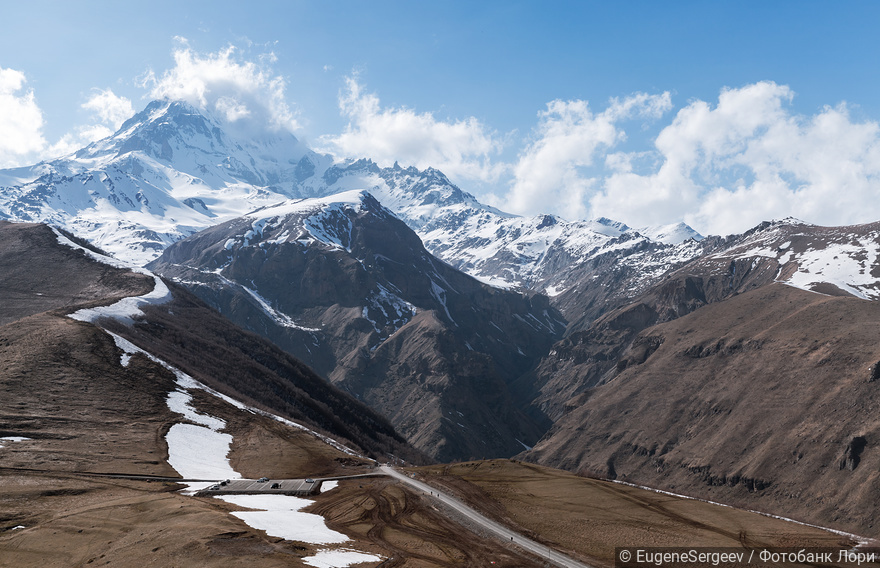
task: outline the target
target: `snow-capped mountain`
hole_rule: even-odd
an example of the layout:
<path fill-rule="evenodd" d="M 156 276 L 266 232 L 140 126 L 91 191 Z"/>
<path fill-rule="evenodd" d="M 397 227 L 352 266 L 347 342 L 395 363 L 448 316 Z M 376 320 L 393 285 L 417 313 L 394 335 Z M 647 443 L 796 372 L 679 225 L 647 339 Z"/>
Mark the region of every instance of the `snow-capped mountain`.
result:
<path fill-rule="evenodd" d="M 634 346 L 638 333 L 654 325 L 678 319 L 710 304 L 716 304 L 772 284 L 781 284 L 828 296 L 852 296 L 866 300 L 880 300 L 880 223 L 840 227 L 819 227 L 790 218 L 761 224 L 743 234 L 726 237 L 709 237 L 694 245 L 690 260 L 669 263 L 671 269 L 662 274 L 637 276 L 636 262 L 645 255 L 662 254 L 662 250 L 628 255 L 617 263 L 595 268 L 590 278 L 579 277 L 577 286 L 553 300 L 570 321 L 566 337 L 554 346 L 535 371 L 536 396 L 534 403 L 554 420 L 563 414 L 566 401 L 597 385 L 610 380 L 628 365 L 642 361 L 658 345 L 647 343 Z"/>
<path fill-rule="evenodd" d="M 183 102 L 155 101 L 122 125 L 116 133 L 73 154 L 27 168 L 0 171 L 0 217 L 16 220 L 48 222 L 65 228 L 121 258 L 143 265 L 159 256 L 166 246 L 198 231 L 251 211 L 293 198 L 324 197 L 351 190 L 367 190 L 418 233 L 431 253 L 477 278 L 494 285 L 560 293 L 570 285 L 562 274 L 567 266 L 588 261 L 622 235 L 638 233 L 644 240 L 674 245 L 700 235 L 683 225 L 635 231 L 623 224 L 605 219 L 571 222 L 552 216 L 518 217 L 483 204 L 459 188 L 438 170 L 395 167 L 381 168 L 367 159 L 336 165 L 330 156 L 314 153 L 288 132 L 270 132 L 241 120 L 233 123 Z"/>
<path fill-rule="evenodd" d="M 808 224 L 793 218 L 764 223 L 747 233 L 732 246 L 708 256 L 702 263 L 727 263 L 733 260 L 749 259 L 756 263 L 764 261 L 773 261 L 777 267 L 775 281 L 810 291 L 832 295 L 848 294 L 859 298 L 874 300 L 880 299 L 880 222 L 860 225 L 836 227 L 822 227 Z"/>
<path fill-rule="evenodd" d="M 605 218 L 571 222 L 552 215 L 525 217 L 512 215 L 481 203 L 472 195 L 455 186 L 442 172 L 429 168 L 423 171 L 402 167 L 381 168 L 367 159 L 351 163 L 330 165 L 322 174 L 317 165 L 314 174 L 300 181 L 298 189 L 303 195 L 330 195 L 343 189 L 364 188 L 416 231 L 430 252 L 459 269 L 485 282 L 500 287 L 530 289 L 556 295 L 569 287 L 563 273 L 567 267 L 583 263 L 615 246 L 612 242 L 626 233 L 628 238 L 638 234 L 643 241 L 674 246 L 703 236 L 682 223 L 636 231 L 622 223 Z"/>
<path fill-rule="evenodd" d="M 530 298 L 517 292 L 494 289 L 460 272 L 429 254 L 416 234 L 367 192 L 356 190 L 321 198 L 288 201 L 220 224 L 171 245 L 150 268 L 182 284 L 238 324 L 267 337 L 312 366 L 331 381 L 382 413 L 416 446 L 438 459 L 459 459 L 487 455 L 511 455 L 539 438 L 542 428 L 519 410 L 510 385 L 539 359 L 566 328 L 564 320 L 543 295 Z"/>
<path fill-rule="evenodd" d="M 291 197 L 289 191 L 297 176 L 297 163 L 306 156 L 319 163 L 323 158 L 308 150 L 291 134 L 282 132 L 253 134 L 182 102 L 155 101 L 123 124 L 115 134 L 67 156 L 30 167 L 0 172 L 0 182 L 19 182 L 1 189 L 0 216 L 15 220 L 48 222 L 65 228 L 123 259 L 143 264 L 157 257 L 166 246 L 192 233 L 261 206 L 273 204 Z"/>

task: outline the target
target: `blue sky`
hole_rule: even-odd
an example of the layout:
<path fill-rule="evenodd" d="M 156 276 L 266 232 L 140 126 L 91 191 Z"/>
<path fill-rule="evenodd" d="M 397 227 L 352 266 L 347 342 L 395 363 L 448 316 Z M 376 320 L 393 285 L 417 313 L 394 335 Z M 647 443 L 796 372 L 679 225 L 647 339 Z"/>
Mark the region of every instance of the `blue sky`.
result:
<path fill-rule="evenodd" d="M 553 212 L 569 218 L 606 215 L 636 226 L 684 220 L 706 234 L 741 231 L 763 219 L 791 215 L 824 225 L 880 220 L 876 198 L 880 181 L 879 41 L 875 40 L 880 4 L 867 2 L 304 2 L 0 2 L 0 14 L 7 24 L 0 40 L 0 112 L 0 124 L 10 134 L 0 150 L 0 164 L 10 166 L 49 157 L 112 128 L 126 112 L 141 110 L 156 93 L 190 93 L 167 88 L 171 81 L 205 80 L 209 92 L 222 72 L 261 72 L 271 96 L 241 95 L 250 104 L 286 105 L 294 132 L 314 146 L 342 157 L 369 156 L 378 161 L 440 167 L 465 189 L 502 208 L 522 214 Z M 191 65 L 189 76 L 181 68 L 181 53 Z"/>

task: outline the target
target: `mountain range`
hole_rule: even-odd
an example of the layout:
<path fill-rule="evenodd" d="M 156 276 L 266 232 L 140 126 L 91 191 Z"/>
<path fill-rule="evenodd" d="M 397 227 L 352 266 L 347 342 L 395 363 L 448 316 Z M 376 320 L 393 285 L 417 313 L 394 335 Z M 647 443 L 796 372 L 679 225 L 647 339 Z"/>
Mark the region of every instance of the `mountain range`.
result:
<path fill-rule="evenodd" d="M 162 276 L 178 302 L 140 321 L 110 330 L 166 353 L 175 365 L 195 366 L 202 342 L 226 341 L 236 368 L 296 371 L 330 388 L 319 408 L 349 408 L 338 420 L 309 415 L 321 427 L 378 453 L 391 451 L 443 461 L 485 457 L 513 457 L 596 476 L 620 479 L 870 533 L 876 519 L 873 473 L 880 469 L 874 388 L 880 356 L 873 310 L 880 291 L 880 226 L 818 227 L 792 219 L 765 222 L 740 235 L 704 237 L 683 224 L 635 229 L 614 220 L 567 221 L 553 215 L 515 216 L 483 204 L 434 169 L 378 165 L 368 159 L 340 163 L 308 148 L 292 135 L 225 120 L 180 101 L 154 101 L 111 136 L 55 161 L 0 172 L 0 217 L 11 221 L 52 224 L 116 257 Z M 204 383 L 299 417 L 309 405 L 284 392 L 279 377 L 243 379 L 227 369 Z M 3 259 L 12 300 L 22 294 L 14 279 L 28 270 L 12 252 Z M 62 293 L 66 306 L 86 301 L 94 288 Z M 363 416 L 383 434 L 373 441 L 352 413 Z M 137 287 L 117 273 L 109 283 Z M 195 324 L 178 322 L 179 315 L 193 311 Z M 9 306 L 9 319 L 29 315 Z M 36 310 L 46 299 L 27 296 Z"/>

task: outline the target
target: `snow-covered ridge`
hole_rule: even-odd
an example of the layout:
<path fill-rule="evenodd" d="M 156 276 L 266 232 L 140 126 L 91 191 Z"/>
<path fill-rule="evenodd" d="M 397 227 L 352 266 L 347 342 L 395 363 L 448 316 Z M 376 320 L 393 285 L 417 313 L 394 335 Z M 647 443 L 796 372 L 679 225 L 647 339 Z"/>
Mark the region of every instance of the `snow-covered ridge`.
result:
<path fill-rule="evenodd" d="M 278 204 L 262 208 L 244 215 L 246 218 L 253 219 L 257 222 L 295 215 L 303 215 L 312 214 L 332 208 L 341 208 L 348 206 L 356 210 L 362 210 L 364 196 L 369 193 L 364 190 L 351 190 L 327 196 L 292 200 L 288 200 Z"/>
<path fill-rule="evenodd" d="M 626 225 L 603 218 L 571 222 L 552 216 L 518 217 L 483 204 L 435 169 L 381 168 L 369 160 L 334 164 L 332 157 L 313 153 L 293 136 L 242 121 L 231 122 L 185 103 L 162 100 L 150 103 L 145 110 L 128 120 L 115 134 L 67 156 L 28 168 L 0 172 L 0 218 L 49 222 L 63 227 L 119 257 L 140 265 L 156 259 L 167 246 L 194 233 L 258 209 L 255 220 L 271 215 L 305 214 L 304 207 L 323 207 L 327 219 L 308 224 L 308 240 L 346 248 L 345 225 L 333 226 L 334 207 L 355 206 L 356 192 L 367 191 L 419 234 L 432 254 L 485 282 L 505 287 L 564 290 L 567 284 L 547 280 L 565 268 L 565 263 L 580 263 L 599 242 L 633 231 Z M 684 225 L 640 229 L 643 237 L 669 245 L 698 235 Z M 277 240 L 299 237 L 295 235 L 274 235 Z M 329 198 L 320 204 L 311 198 Z"/>
<path fill-rule="evenodd" d="M 880 224 L 873 224 L 831 228 L 809 225 L 795 219 L 786 219 L 767 224 L 730 249 L 714 254 L 710 258 L 722 259 L 731 258 L 745 259 L 759 257 L 776 260 L 781 267 L 776 281 L 809 291 L 822 291 L 822 285 L 831 285 L 856 297 L 869 300 L 880 300 Z"/>
<path fill-rule="evenodd" d="M 414 168 L 380 168 L 368 159 L 351 163 L 336 165 L 322 172 L 318 171 L 301 183 L 301 191 L 314 195 L 327 195 L 354 188 L 365 189 L 417 233 L 429 251 L 453 266 L 490 285 L 506 288 L 545 289 L 552 278 L 569 265 L 584 262 L 602 245 L 625 234 L 638 235 L 649 241 L 676 246 L 691 239 L 701 240 L 701 235 L 683 223 L 635 230 L 622 223 L 605 218 L 583 221 L 568 221 L 553 215 L 522 217 L 506 213 L 485 205 L 453 184 L 440 172 L 430 169 L 420 171 Z M 558 280 L 554 285 L 554 291 L 559 294 L 569 286 Z"/>
<path fill-rule="evenodd" d="M 60 244 L 82 251 L 90 257 L 99 262 L 118 268 L 126 269 L 152 277 L 155 281 L 153 290 L 144 295 L 125 298 L 111 305 L 81 309 L 69 315 L 72 319 L 93 323 L 104 317 L 114 319 L 130 325 L 135 317 L 141 317 L 145 314 L 139 308 L 145 305 L 153 305 L 166 303 L 172 299 L 171 293 L 167 286 L 158 276 L 145 269 L 95 252 L 73 242 L 54 227 L 51 227 Z"/>
<path fill-rule="evenodd" d="M 690 239 L 700 240 L 704 237 L 683 222 L 670 224 L 645 227 L 638 229 L 637 232 L 649 238 L 654 241 L 666 244 L 675 245 L 682 243 Z"/>

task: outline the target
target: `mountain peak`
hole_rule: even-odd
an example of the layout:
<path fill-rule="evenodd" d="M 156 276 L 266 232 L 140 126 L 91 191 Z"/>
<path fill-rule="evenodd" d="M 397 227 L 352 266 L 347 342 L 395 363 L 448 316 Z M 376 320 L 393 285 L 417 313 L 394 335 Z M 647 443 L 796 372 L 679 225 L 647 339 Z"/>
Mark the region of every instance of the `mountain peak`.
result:
<path fill-rule="evenodd" d="M 698 241 L 702 240 L 703 236 L 698 232 L 683 222 L 671 223 L 673 224 L 651 226 L 638 229 L 638 232 L 654 241 L 666 244 L 676 245 L 691 239 Z"/>
<path fill-rule="evenodd" d="M 257 186 L 292 186 L 298 174 L 297 165 L 308 155 L 314 154 L 291 133 L 247 118 L 231 121 L 210 111 L 199 108 L 185 101 L 164 99 L 154 101 L 128 120 L 111 136 L 88 146 L 75 154 L 75 159 L 90 162 L 88 166 L 102 165 L 126 155 L 135 153 L 197 178 L 216 188 L 242 182 Z"/>

